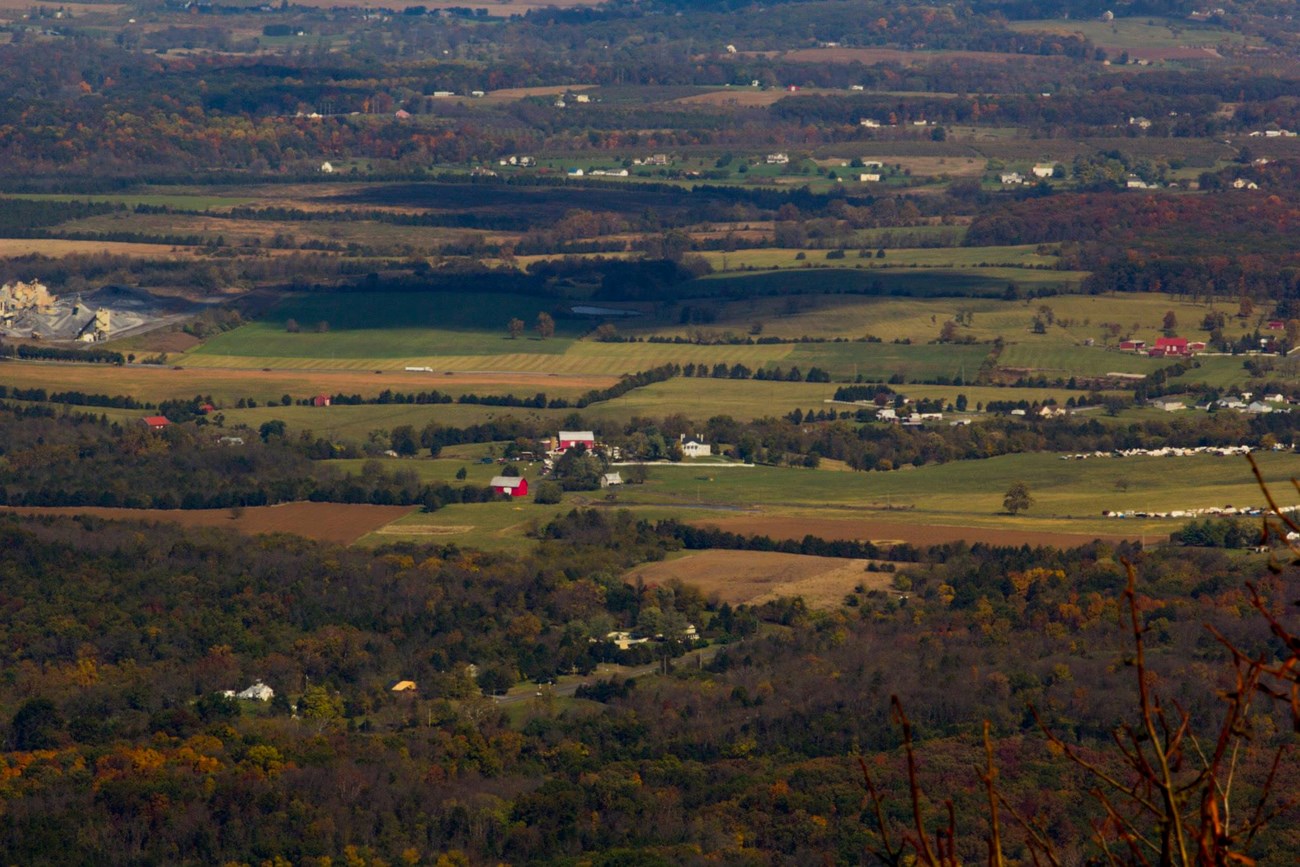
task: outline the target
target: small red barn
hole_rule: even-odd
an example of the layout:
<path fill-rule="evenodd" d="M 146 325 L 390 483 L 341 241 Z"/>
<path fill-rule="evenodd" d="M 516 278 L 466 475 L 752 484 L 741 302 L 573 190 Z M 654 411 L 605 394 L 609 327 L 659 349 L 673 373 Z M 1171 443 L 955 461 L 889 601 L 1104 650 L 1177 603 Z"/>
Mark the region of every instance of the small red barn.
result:
<path fill-rule="evenodd" d="M 163 415 L 144 417 L 141 421 L 144 426 L 150 430 L 161 430 L 171 425 L 171 421 Z"/>
<path fill-rule="evenodd" d="M 528 484 L 526 479 L 521 477 L 497 476 L 491 480 L 490 485 L 496 493 L 508 494 L 513 497 L 522 497 L 528 494 Z"/>
<path fill-rule="evenodd" d="M 331 399 L 328 395 L 320 394 L 313 398 L 312 403 L 313 407 L 329 407 L 331 404 Z"/>
<path fill-rule="evenodd" d="M 1145 341 L 1139 340 L 1125 340 L 1120 342 L 1119 349 L 1123 351 L 1129 351 L 1140 352 L 1145 350 L 1146 346 Z"/>

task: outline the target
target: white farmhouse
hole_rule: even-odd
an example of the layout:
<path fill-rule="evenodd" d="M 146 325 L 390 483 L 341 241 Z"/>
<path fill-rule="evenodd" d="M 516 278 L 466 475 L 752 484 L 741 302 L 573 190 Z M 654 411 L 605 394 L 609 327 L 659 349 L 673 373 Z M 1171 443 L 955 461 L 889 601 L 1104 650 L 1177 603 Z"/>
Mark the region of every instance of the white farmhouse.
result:
<path fill-rule="evenodd" d="M 702 441 L 697 437 L 693 437 L 688 440 L 683 433 L 681 436 L 681 446 L 684 456 L 692 458 L 703 457 L 712 456 L 711 445 Z"/>

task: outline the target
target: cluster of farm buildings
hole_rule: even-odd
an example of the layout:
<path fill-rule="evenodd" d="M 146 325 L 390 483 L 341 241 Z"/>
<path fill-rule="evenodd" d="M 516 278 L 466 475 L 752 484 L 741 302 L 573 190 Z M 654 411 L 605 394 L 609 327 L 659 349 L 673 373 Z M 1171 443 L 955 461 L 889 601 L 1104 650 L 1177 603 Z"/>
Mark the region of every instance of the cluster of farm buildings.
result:
<path fill-rule="evenodd" d="M 1151 347 L 1143 340 L 1132 339 L 1121 341 L 1118 348 L 1122 351 L 1145 354 L 1151 357 L 1187 357 L 1206 350 L 1207 344 L 1202 341 L 1190 341 L 1186 338 L 1180 337 L 1159 337 Z"/>
<path fill-rule="evenodd" d="M 571 449 L 582 449 L 588 452 L 601 452 L 617 460 L 619 456 L 618 449 L 600 442 L 592 430 L 570 431 L 560 430 L 551 441 L 543 459 L 542 475 L 546 476 L 553 472 L 557 461 Z M 528 495 L 528 480 L 520 476 L 499 475 L 492 478 L 490 485 L 495 492 L 515 497 L 522 497 Z M 693 458 L 711 456 L 712 447 L 697 437 L 689 439 L 682 434 L 680 445 L 684 456 Z M 620 473 L 616 471 L 602 474 L 600 482 L 602 488 L 621 486 L 624 482 Z"/>

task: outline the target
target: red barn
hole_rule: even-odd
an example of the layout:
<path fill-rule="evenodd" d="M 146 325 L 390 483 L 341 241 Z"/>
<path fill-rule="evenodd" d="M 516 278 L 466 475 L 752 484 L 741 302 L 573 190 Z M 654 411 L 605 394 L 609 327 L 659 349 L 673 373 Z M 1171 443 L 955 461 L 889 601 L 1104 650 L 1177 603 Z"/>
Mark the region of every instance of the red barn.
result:
<path fill-rule="evenodd" d="M 562 451 L 582 445 L 588 450 L 593 450 L 596 440 L 593 431 L 568 431 L 560 430 L 557 439 L 558 444 L 557 448 Z"/>
<path fill-rule="evenodd" d="M 314 397 L 311 404 L 315 407 L 329 407 L 331 404 L 331 398 L 327 395 L 321 394 Z"/>
<path fill-rule="evenodd" d="M 158 415 L 146 417 L 141 420 L 142 424 L 147 428 L 151 430 L 161 430 L 171 425 L 171 421 L 164 416 Z"/>
<path fill-rule="evenodd" d="M 1145 341 L 1139 340 L 1125 340 L 1120 342 L 1119 349 L 1123 351 L 1134 351 L 1139 352 L 1144 351 L 1146 346 Z"/>
<path fill-rule="evenodd" d="M 527 480 L 521 477 L 495 476 L 489 484 L 496 493 L 508 494 L 513 497 L 522 497 L 528 494 L 528 485 Z"/>
<path fill-rule="evenodd" d="M 1155 349 L 1165 355 L 1185 355 L 1189 354 L 1188 343 L 1188 339 L 1183 337 L 1161 337 L 1156 340 Z"/>

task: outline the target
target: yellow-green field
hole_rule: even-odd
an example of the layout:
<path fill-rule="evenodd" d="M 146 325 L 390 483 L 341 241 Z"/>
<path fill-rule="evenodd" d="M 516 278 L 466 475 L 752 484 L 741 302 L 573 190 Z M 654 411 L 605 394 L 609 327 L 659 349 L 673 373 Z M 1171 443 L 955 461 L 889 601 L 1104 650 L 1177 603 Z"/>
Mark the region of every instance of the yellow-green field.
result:
<path fill-rule="evenodd" d="M 1174 311 L 1178 334 L 1201 340 L 1207 333 L 1198 328 L 1211 307 L 1156 293 L 1134 293 L 1120 295 L 1058 295 L 1042 299 L 1009 301 L 985 298 L 899 298 L 844 295 L 771 297 L 734 301 L 689 302 L 697 306 L 702 303 L 715 313 L 715 320 L 696 329 L 744 334 L 755 323 L 762 325 L 761 335 L 794 338 L 805 335 L 852 338 L 870 334 L 886 341 L 901 340 L 924 342 L 936 339 L 944 322 L 956 319 L 961 311 L 970 311 L 970 324 L 959 327 L 958 336 L 986 342 L 1001 337 L 1009 344 L 1082 344 L 1090 338 L 1100 347 L 1107 338 L 1103 324 L 1116 323 L 1136 338 L 1153 343 L 1162 333 L 1165 313 Z M 1255 329 L 1257 322 L 1229 316 L 1224 329 L 1225 336 L 1234 339 Z M 1033 322 L 1044 305 L 1052 311 L 1053 323 L 1043 335 L 1033 333 Z M 654 334 L 686 334 L 690 329 L 676 325 L 654 329 Z"/>
<path fill-rule="evenodd" d="M 1012 21 L 1007 25 L 1010 29 L 1022 32 L 1045 32 L 1065 35 L 1079 34 L 1108 49 L 1168 49 L 1189 46 L 1213 46 L 1223 44 L 1242 45 L 1258 41 L 1223 28 L 1206 24 L 1199 24 L 1180 19 L 1164 19 L 1143 15 L 1130 18 L 1119 14 L 1111 21 L 1079 19 L 1047 19 Z"/>
<path fill-rule="evenodd" d="M 887 472 L 862 473 L 770 467 L 712 467 L 699 463 L 653 466 L 647 484 L 602 491 L 566 494 L 560 506 L 536 506 L 526 497 L 520 501 L 454 506 L 429 514 L 412 514 L 366 539 L 373 544 L 403 537 L 502 547 L 517 543 L 537 525 L 576 505 L 591 504 L 625 507 L 647 520 L 668 517 L 721 524 L 731 530 L 768 533 L 784 539 L 822 528 L 823 534 L 852 534 L 857 521 L 857 538 L 906 538 L 931 527 L 936 536 L 966 527 L 974 539 L 982 533 L 1023 534 L 1027 541 L 1096 536 L 1141 538 L 1157 543 L 1190 519 L 1120 519 L 1101 517 L 1102 510 L 1161 512 L 1225 506 L 1264 506 L 1245 459 L 1216 457 L 1099 459 L 1067 462 L 1052 454 L 1026 454 Z M 457 459 L 401 461 L 427 478 L 452 479 L 457 468 L 467 467 L 470 483 L 482 484 L 498 467 Z M 1280 493 L 1300 468 L 1300 459 L 1290 454 L 1268 453 L 1257 456 L 1266 479 Z M 1003 493 L 1017 480 L 1028 484 L 1036 504 L 1026 513 L 1013 517 L 1002 512 Z M 525 478 L 538 478 L 523 464 Z"/>
<path fill-rule="evenodd" d="M 1024 268 L 1055 268 L 1057 256 L 1040 254 L 1036 245 L 996 247 L 954 247 L 889 249 L 884 259 L 872 257 L 859 258 L 857 250 L 849 251 L 844 259 L 827 259 L 828 250 L 806 250 L 790 248 L 770 248 L 724 252 L 707 252 L 700 254 L 717 270 L 736 270 L 746 268 L 802 268 L 806 262 L 831 264 L 839 268 L 885 269 L 903 267 L 970 268 L 999 267 Z M 795 258 L 802 254 L 804 259 Z"/>
<path fill-rule="evenodd" d="M 390 368 L 378 376 L 371 370 L 350 371 L 233 369 L 160 366 L 119 366 L 96 364 L 0 362 L 0 384 L 24 388 L 45 388 L 48 392 L 71 391 L 112 395 L 131 395 L 142 401 L 157 402 L 169 399 L 188 399 L 198 395 L 210 395 L 220 409 L 232 408 L 241 398 L 253 398 L 261 404 L 279 400 L 285 393 L 298 400 L 320 394 L 358 394 L 370 398 L 385 390 L 400 392 L 439 391 L 456 396 L 464 393 L 532 395 L 542 390 L 550 396 L 573 398 L 595 388 L 604 388 L 616 382 L 616 376 L 543 376 L 511 374 L 454 375 L 419 373 Z"/>

